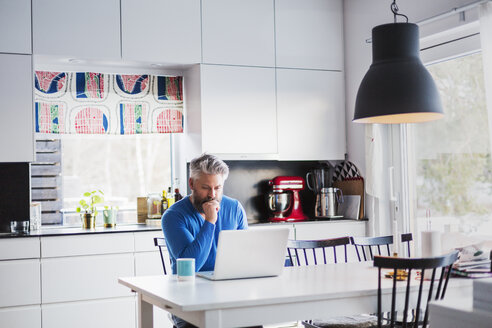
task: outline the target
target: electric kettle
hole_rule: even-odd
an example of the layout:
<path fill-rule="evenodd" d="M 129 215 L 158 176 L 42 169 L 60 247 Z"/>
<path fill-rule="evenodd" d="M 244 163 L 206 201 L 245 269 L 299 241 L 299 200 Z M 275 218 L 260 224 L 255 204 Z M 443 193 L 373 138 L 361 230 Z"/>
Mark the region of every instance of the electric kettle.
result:
<path fill-rule="evenodd" d="M 328 188 L 322 188 L 320 193 L 321 213 L 321 217 L 326 217 L 330 218 L 341 217 L 337 215 L 338 208 L 338 204 L 343 202 L 343 195 L 341 189 L 337 188 L 330 187 Z"/>

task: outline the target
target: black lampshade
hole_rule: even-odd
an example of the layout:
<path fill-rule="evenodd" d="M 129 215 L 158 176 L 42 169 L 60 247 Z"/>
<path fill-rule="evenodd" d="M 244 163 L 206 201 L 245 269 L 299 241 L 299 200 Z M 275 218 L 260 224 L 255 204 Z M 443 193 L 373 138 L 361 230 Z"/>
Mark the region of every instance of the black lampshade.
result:
<path fill-rule="evenodd" d="M 374 27 L 372 31 L 372 42 L 373 62 L 362 81 L 357 94 L 354 117 L 353 121 L 359 123 L 383 123 L 387 124 L 400 123 L 410 123 L 431 121 L 443 117 L 443 112 L 439 94 L 436 86 L 430 74 L 423 65 L 419 56 L 419 31 L 417 25 L 409 23 L 393 23 Z"/>

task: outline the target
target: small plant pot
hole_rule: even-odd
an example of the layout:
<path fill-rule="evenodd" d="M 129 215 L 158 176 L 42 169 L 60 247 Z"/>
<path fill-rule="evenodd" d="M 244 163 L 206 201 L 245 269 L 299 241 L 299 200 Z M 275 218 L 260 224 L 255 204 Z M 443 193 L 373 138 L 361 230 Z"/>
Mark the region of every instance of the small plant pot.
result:
<path fill-rule="evenodd" d="M 107 210 L 103 210 L 103 219 L 104 227 L 115 227 L 116 225 L 116 219 L 118 210 L 116 209 L 109 209 Z"/>
<path fill-rule="evenodd" d="M 86 229 L 91 229 L 95 228 L 95 216 L 91 213 L 83 213 L 82 215 L 81 213 L 82 227 Z"/>

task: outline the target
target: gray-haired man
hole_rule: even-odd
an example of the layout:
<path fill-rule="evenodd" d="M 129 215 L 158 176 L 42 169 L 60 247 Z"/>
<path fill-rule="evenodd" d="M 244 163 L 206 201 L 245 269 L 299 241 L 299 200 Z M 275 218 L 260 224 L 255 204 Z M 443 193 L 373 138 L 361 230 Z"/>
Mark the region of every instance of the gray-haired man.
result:
<path fill-rule="evenodd" d="M 176 274 L 176 258 L 195 258 L 195 267 L 197 271 L 213 271 L 215 263 L 218 235 L 221 230 L 227 230 L 248 229 L 247 217 L 241 204 L 236 200 L 223 195 L 223 185 L 229 173 L 228 166 L 221 160 L 215 156 L 203 153 L 201 156 L 192 160 L 190 164 L 190 172 L 189 185 L 192 193 L 170 207 L 164 214 L 162 218 L 162 227 L 171 259 L 173 273 Z M 194 326 L 173 315 L 174 324 L 179 328 L 186 328 Z"/>

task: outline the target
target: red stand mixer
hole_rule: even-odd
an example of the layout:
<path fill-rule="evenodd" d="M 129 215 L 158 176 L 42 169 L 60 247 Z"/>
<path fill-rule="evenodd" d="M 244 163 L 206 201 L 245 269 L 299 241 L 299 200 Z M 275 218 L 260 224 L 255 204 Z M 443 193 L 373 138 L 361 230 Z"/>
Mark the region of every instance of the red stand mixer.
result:
<path fill-rule="evenodd" d="M 309 218 L 303 213 L 299 195 L 299 191 L 304 189 L 305 185 L 305 181 L 302 177 L 294 176 L 278 176 L 268 182 L 271 187 L 272 185 L 272 191 L 267 194 L 267 205 L 270 211 L 273 212 L 273 216 L 268 219 L 273 222 L 294 221 L 303 221 Z"/>

